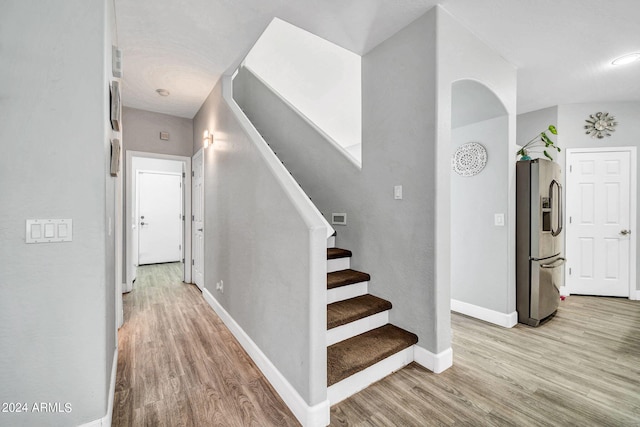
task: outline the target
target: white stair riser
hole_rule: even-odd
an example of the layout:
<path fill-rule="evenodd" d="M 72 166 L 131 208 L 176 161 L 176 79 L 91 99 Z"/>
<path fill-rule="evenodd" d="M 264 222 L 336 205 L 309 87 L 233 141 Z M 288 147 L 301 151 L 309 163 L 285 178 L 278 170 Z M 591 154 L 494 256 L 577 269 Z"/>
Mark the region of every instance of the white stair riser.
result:
<path fill-rule="evenodd" d="M 333 345 L 333 344 L 366 332 L 376 328 L 381 327 L 389 323 L 389 310 L 387 310 L 347 324 L 333 328 L 327 331 L 327 346 Z"/>
<path fill-rule="evenodd" d="M 329 273 L 342 270 L 350 269 L 350 257 L 346 257 L 344 258 L 340 258 L 327 260 L 327 273 Z"/>
<path fill-rule="evenodd" d="M 327 239 L 327 248 L 334 248 L 335 246 L 335 236 L 332 236 Z"/>
<path fill-rule="evenodd" d="M 366 281 L 344 286 L 335 288 L 327 290 L 327 304 L 348 299 L 367 294 L 368 292 L 368 281 Z"/>
<path fill-rule="evenodd" d="M 376 382 L 407 365 L 413 361 L 413 346 L 406 349 L 387 358 L 337 383 L 327 388 L 327 392 L 329 403 L 332 406 L 360 391 L 372 384 Z"/>

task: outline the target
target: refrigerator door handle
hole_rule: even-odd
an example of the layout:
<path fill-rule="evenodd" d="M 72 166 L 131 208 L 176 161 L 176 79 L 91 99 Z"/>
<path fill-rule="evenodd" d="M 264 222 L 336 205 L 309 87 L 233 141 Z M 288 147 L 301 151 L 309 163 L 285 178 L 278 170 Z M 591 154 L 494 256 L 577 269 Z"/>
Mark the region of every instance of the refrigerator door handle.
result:
<path fill-rule="evenodd" d="M 557 182 L 559 192 L 558 199 L 558 219 L 559 227 L 557 231 L 558 235 L 562 232 L 564 223 L 563 206 L 563 188 L 561 184 Z"/>
<path fill-rule="evenodd" d="M 561 267 L 559 266 L 563 265 L 566 261 L 566 259 L 562 257 L 560 257 L 556 259 L 552 263 L 548 264 L 541 264 L 540 267 L 545 269 Z"/>
<path fill-rule="evenodd" d="M 551 226 L 551 233 L 553 237 L 558 236 L 562 232 L 563 226 L 563 219 L 562 196 L 562 185 L 554 179 L 551 183 L 549 189 L 549 196 L 553 201 L 553 190 L 554 184 L 558 189 L 557 207 L 558 219 L 558 227 L 555 231 Z"/>

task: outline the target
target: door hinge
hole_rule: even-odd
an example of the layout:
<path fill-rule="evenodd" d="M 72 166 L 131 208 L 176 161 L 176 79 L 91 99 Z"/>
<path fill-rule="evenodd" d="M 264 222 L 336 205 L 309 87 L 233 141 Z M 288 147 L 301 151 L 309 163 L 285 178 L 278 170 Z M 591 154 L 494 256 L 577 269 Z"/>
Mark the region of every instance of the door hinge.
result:
<path fill-rule="evenodd" d="M 182 221 L 186 220 L 185 219 L 185 217 L 183 214 L 182 216 Z"/>
<path fill-rule="evenodd" d="M 182 258 L 182 263 L 186 262 L 185 261 L 185 258 Z"/>
<path fill-rule="evenodd" d="M 570 165 L 569 167 L 569 171 L 571 174 L 572 170 L 572 165 Z"/>
<path fill-rule="evenodd" d="M 192 171 L 192 177 L 196 176 L 195 175 L 194 171 Z"/>
<path fill-rule="evenodd" d="M 184 171 L 182 174 L 183 179 L 184 178 L 186 177 L 186 173 Z"/>
<path fill-rule="evenodd" d="M 569 269 L 569 275 L 573 274 L 572 273 L 572 269 L 570 267 Z"/>
<path fill-rule="evenodd" d="M 195 260 L 192 260 L 192 266 L 196 265 L 195 264 Z"/>
<path fill-rule="evenodd" d="M 569 216 L 569 221 L 570 225 L 572 222 L 572 218 L 573 217 Z"/>
<path fill-rule="evenodd" d="M 195 221 L 195 217 L 196 216 L 192 215 L 192 221 Z"/>

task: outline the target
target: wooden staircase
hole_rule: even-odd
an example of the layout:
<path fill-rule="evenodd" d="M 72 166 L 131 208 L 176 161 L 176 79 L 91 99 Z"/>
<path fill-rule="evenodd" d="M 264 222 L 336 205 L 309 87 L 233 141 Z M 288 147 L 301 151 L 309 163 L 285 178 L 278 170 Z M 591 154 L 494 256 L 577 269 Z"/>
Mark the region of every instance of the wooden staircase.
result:
<path fill-rule="evenodd" d="M 416 335 L 393 325 L 389 324 L 389 312 L 392 308 L 391 302 L 368 293 L 368 283 L 371 278 L 369 274 L 350 269 L 351 251 L 335 247 L 335 235 L 328 240 L 327 259 L 327 374 L 328 396 L 331 406 L 356 393 L 404 366 L 413 360 L 413 346 L 418 340 Z"/>

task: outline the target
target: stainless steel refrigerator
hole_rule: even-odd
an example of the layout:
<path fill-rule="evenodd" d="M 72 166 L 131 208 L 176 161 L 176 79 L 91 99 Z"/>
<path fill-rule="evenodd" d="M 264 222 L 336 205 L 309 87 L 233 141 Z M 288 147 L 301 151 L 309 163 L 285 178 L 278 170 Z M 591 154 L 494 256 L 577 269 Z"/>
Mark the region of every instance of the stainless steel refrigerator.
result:
<path fill-rule="evenodd" d="M 544 320 L 556 313 L 560 298 L 559 290 L 563 283 L 562 265 L 566 262 L 563 256 L 563 221 L 561 171 L 559 165 L 546 159 L 537 159 L 528 161 L 518 161 L 516 168 L 516 303 L 519 322 L 533 326 L 537 326 Z"/>

